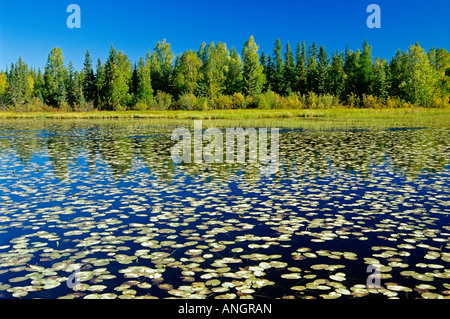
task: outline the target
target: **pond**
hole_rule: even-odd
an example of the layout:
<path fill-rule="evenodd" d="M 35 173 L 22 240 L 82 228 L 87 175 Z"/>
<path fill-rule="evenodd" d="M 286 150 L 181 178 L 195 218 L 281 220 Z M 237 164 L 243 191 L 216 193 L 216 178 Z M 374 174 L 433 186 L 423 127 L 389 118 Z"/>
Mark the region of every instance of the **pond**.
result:
<path fill-rule="evenodd" d="M 284 129 L 279 132 L 279 170 L 273 175 L 261 175 L 258 163 L 210 163 L 174 164 L 169 150 L 176 142 L 170 139 L 173 127 L 138 119 L 134 120 L 72 121 L 0 121 L 0 298 L 102 298 L 106 299 L 159 298 L 256 298 L 314 298 L 323 299 L 346 298 L 442 298 L 450 296 L 450 131 L 444 128 L 361 130 L 357 129 L 321 130 Z"/>

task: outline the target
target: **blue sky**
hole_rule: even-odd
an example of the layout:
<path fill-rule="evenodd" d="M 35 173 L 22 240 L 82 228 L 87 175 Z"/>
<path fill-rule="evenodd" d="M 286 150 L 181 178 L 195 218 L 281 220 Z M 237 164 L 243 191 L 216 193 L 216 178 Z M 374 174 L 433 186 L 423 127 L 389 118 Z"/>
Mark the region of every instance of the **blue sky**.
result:
<path fill-rule="evenodd" d="M 236 0 L 209 1 L 205 0 L 138 1 L 134 0 L 121 1 L 109 0 L 94 1 L 80 0 L 12 1 L 0 0 L 0 70 L 16 61 L 20 55 L 28 65 L 44 68 L 50 50 L 57 46 L 61 47 L 67 65 L 70 59 L 77 70 L 82 67 L 85 50 L 89 48 L 95 66 L 97 58 L 106 59 L 111 43 L 117 50 L 123 50 L 133 62 L 145 55 L 148 49 L 153 49 L 158 41 L 166 38 L 177 55 L 187 49 L 198 49 L 202 42 L 225 42 L 229 47 L 234 46 L 241 52 L 243 45 L 250 35 L 254 35 L 256 42 L 264 52 L 272 52 L 274 42 L 279 37 L 284 47 L 288 40 L 294 48 L 298 41 L 305 41 L 307 45 L 315 41 L 319 46 L 323 44 L 329 53 L 336 49 L 343 51 L 347 43 L 352 50 L 359 49 L 365 38 L 373 48 L 373 56 L 390 59 L 398 49 L 405 50 L 417 41 L 427 50 L 431 47 L 440 47 L 450 50 L 450 0 L 430 0 L 426 1 L 404 0 Z M 67 6 L 73 3 L 81 7 L 81 29 L 69 29 L 65 23 L 69 15 L 66 11 Z M 370 13 L 365 12 L 370 3 L 378 4 L 381 9 L 381 29 L 369 29 L 365 23 Z"/>

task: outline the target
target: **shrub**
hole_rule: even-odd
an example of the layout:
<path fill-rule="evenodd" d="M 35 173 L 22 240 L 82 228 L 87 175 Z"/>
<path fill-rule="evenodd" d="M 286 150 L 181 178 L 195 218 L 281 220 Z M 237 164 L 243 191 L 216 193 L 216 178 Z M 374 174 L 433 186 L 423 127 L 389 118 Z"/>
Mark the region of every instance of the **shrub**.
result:
<path fill-rule="evenodd" d="M 261 109 L 270 109 L 272 108 L 272 104 L 268 97 L 266 93 L 268 92 L 264 92 L 258 96 L 258 102 L 257 100 L 258 108 Z"/>
<path fill-rule="evenodd" d="M 310 108 L 314 109 L 319 108 L 319 100 L 317 94 L 314 92 L 309 92 L 306 97 L 306 104 L 308 108 Z"/>
<path fill-rule="evenodd" d="M 243 109 L 246 108 L 246 101 L 244 95 L 241 93 L 234 93 L 232 98 L 233 104 L 233 108 Z"/>
<path fill-rule="evenodd" d="M 70 106 L 68 102 L 64 101 L 62 101 L 59 106 L 59 110 L 63 112 L 69 112 L 73 111 L 71 106 Z"/>
<path fill-rule="evenodd" d="M 256 99 L 256 104 L 259 109 L 274 109 L 283 108 L 283 103 L 284 103 L 283 99 L 280 95 L 270 90 L 258 95 Z"/>
<path fill-rule="evenodd" d="M 139 101 L 141 102 L 137 102 L 133 107 L 133 110 L 142 111 L 148 110 L 150 106 L 147 103 L 143 102 Z"/>
<path fill-rule="evenodd" d="M 231 96 L 225 95 L 221 95 L 219 96 L 209 100 L 208 106 L 212 109 L 230 109 L 234 108 L 233 102 L 233 98 Z"/>
<path fill-rule="evenodd" d="M 296 93 L 290 93 L 284 100 L 284 104 L 283 102 L 284 108 L 290 109 L 303 108 L 303 104 L 300 99 L 299 95 Z"/>
<path fill-rule="evenodd" d="M 386 102 L 385 103 L 387 108 L 395 108 L 399 107 L 398 99 L 394 97 L 390 97 L 390 95 L 386 100 Z"/>
<path fill-rule="evenodd" d="M 427 106 L 427 107 L 434 108 L 443 108 L 450 107 L 449 100 L 449 96 L 441 97 L 435 95 L 428 101 Z"/>
<path fill-rule="evenodd" d="M 250 95 L 245 97 L 245 108 L 248 109 L 254 109 L 258 107 L 258 98 Z"/>
<path fill-rule="evenodd" d="M 193 110 L 197 108 L 198 99 L 194 94 L 190 93 L 185 93 L 179 97 L 178 102 L 177 104 L 179 109 L 184 110 Z"/>
<path fill-rule="evenodd" d="M 171 94 L 162 91 L 158 91 L 155 97 L 155 102 L 153 106 L 152 104 L 152 108 L 155 110 L 167 110 L 172 106 L 172 102 L 173 98 Z"/>
<path fill-rule="evenodd" d="M 335 99 L 333 95 L 329 94 L 324 94 L 326 95 L 320 95 L 319 98 L 319 108 L 331 108 L 334 104 L 335 106 Z"/>
<path fill-rule="evenodd" d="M 363 95 L 362 104 L 363 107 L 366 108 L 380 108 L 378 107 L 377 106 L 377 101 L 375 97 L 371 95 Z"/>
<path fill-rule="evenodd" d="M 347 96 L 347 100 L 348 106 L 352 108 L 359 107 L 360 103 L 360 100 L 358 96 L 352 92 L 352 93 Z"/>

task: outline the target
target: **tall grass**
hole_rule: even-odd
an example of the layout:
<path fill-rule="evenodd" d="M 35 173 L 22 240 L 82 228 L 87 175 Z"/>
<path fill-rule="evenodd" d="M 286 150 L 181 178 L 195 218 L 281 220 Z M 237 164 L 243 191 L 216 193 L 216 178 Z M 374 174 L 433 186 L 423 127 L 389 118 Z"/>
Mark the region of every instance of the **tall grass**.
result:
<path fill-rule="evenodd" d="M 36 120 L 101 120 L 112 119 L 124 120 L 141 119 L 148 124 L 161 125 L 191 125 L 194 119 L 204 120 L 204 125 L 211 126 L 280 127 L 317 129 L 340 128 L 376 128 L 399 127 L 450 127 L 450 109 L 413 108 L 409 109 L 342 109 L 314 109 L 301 110 L 297 109 L 285 110 L 221 110 L 199 111 L 105 111 L 83 112 L 42 112 L 30 113 L 0 112 L 0 119 L 9 120 L 29 119 Z"/>

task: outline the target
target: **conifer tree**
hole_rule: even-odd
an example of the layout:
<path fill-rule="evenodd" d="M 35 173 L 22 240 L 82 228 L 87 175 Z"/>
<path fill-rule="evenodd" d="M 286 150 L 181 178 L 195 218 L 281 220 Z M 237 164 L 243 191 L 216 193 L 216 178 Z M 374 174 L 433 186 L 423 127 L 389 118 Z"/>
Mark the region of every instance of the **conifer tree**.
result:
<path fill-rule="evenodd" d="M 313 44 L 309 46 L 307 54 L 307 68 L 306 75 L 308 90 L 309 92 L 313 92 L 318 93 L 319 89 L 319 78 L 318 74 L 317 53 L 317 47 L 315 42 L 313 42 Z"/>
<path fill-rule="evenodd" d="M 339 98 L 343 98 L 344 86 L 344 76 L 345 78 L 344 69 L 344 57 L 343 53 L 339 53 L 338 51 L 333 51 L 331 63 L 328 75 L 327 83 L 328 89 L 327 91 L 332 94 Z"/>
<path fill-rule="evenodd" d="M 357 72 L 357 95 L 361 96 L 365 94 L 371 94 L 370 90 L 372 82 L 372 78 L 373 66 L 371 54 L 371 48 L 366 39 L 363 44 L 363 50 L 359 58 L 359 68 Z"/>
<path fill-rule="evenodd" d="M 286 46 L 285 56 L 284 77 L 283 75 L 284 80 L 284 84 L 283 85 L 284 89 L 283 93 L 289 93 L 293 91 L 295 91 L 296 81 L 296 67 L 294 58 L 289 41 Z"/>
<path fill-rule="evenodd" d="M 66 69 L 63 62 L 63 57 L 61 49 L 57 47 L 52 50 L 48 57 L 47 63 L 45 67 L 44 76 L 44 98 L 46 103 L 51 106 L 59 106 L 61 103 L 62 96 L 66 97 L 65 87 L 63 91 L 61 85 L 65 84 L 66 78 Z"/>
<path fill-rule="evenodd" d="M 104 107 L 105 95 L 105 70 L 104 66 L 101 62 L 100 58 L 98 58 L 97 62 L 95 80 L 96 86 L 95 105 L 101 109 L 105 108 Z"/>
<path fill-rule="evenodd" d="M 82 86 L 84 94 L 86 101 L 94 101 L 96 97 L 96 88 L 95 77 L 92 65 L 92 60 L 90 56 L 89 50 L 86 50 L 84 64 L 83 62 L 82 76 L 83 84 Z"/>
<path fill-rule="evenodd" d="M 327 89 L 328 89 L 327 85 L 329 66 L 329 61 L 327 52 L 325 50 L 324 46 L 322 45 L 319 50 L 318 56 L 317 75 L 317 93 L 323 94 L 327 93 Z"/>
<path fill-rule="evenodd" d="M 18 60 L 15 64 L 12 64 L 9 73 L 8 78 L 8 82 L 9 82 L 7 86 L 8 90 L 8 95 L 9 99 L 13 105 L 19 106 L 24 104 L 30 101 L 33 92 L 34 86 L 34 82 L 29 70 L 28 66 L 24 62 L 20 56 Z"/>
<path fill-rule="evenodd" d="M 377 57 L 375 60 L 373 67 L 372 82 L 372 86 L 371 90 L 375 96 L 381 97 L 381 98 L 385 99 L 387 96 L 387 79 L 386 72 L 388 67 L 387 64 L 386 60 L 382 60 Z"/>
<path fill-rule="evenodd" d="M 359 84 L 358 82 L 359 80 L 358 74 L 360 66 L 359 67 L 360 55 L 360 51 L 359 49 L 355 52 L 346 48 L 345 55 L 344 71 L 345 73 L 345 85 L 344 94 L 347 99 L 351 94 L 357 95 Z"/>
<path fill-rule="evenodd" d="M 149 59 L 145 60 L 141 57 L 138 64 L 135 66 L 134 77 L 134 97 L 135 103 L 140 103 L 138 102 L 144 103 L 149 106 L 152 104 L 153 98 L 153 89 L 151 83 L 151 63 Z"/>
<path fill-rule="evenodd" d="M 105 101 L 105 107 L 109 110 L 121 110 L 125 108 L 131 100 L 129 92 L 129 86 L 131 78 L 131 64 L 129 61 L 127 56 L 121 51 L 117 52 L 113 46 L 111 47 L 109 55 L 105 65 L 105 93 L 104 97 Z"/>
<path fill-rule="evenodd" d="M 252 35 L 245 44 L 242 52 L 243 62 L 243 82 L 242 87 L 243 93 L 250 96 L 255 96 L 262 92 L 261 91 L 265 82 L 265 77 L 263 73 L 263 66 L 260 64 L 258 52 L 259 48 L 255 42 Z"/>
<path fill-rule="evenodd" d="M 306 66 L 307 62 L 306 57 L 306 46 L 304 40 L 303 42 L 300 46 L 300 41 L 297 45 L 296 52 L 296 91 L 300 92 L 300 94 L 304 94 L 307 93 L 307 85 Z"/>
<path fill-rule="evenodd" d="M 76 87 L 75 89 L 75 80 L 74 75 L 75 77 L 75 71 L 73 66 L 72 61 L 69 61 L 69 65 L 67 70 L 67 74 L 65 86 L 66 86 L 67 101 L 69 105 L 73 105 L 76 101 L 75 94 Z"/>
<path fill-rule="evenodd" d="M 283 85 L 284 79 L 283 80 L 284 72 L 284 63 L 282 55 L 282 47 L 280 39 L 278 38 L 275 43 L 274 45 L 273 52 L 273 62 L 274 70 L 272 80 L 272 89 L 277 93 L 282 94 L 284 89 Z"/>

